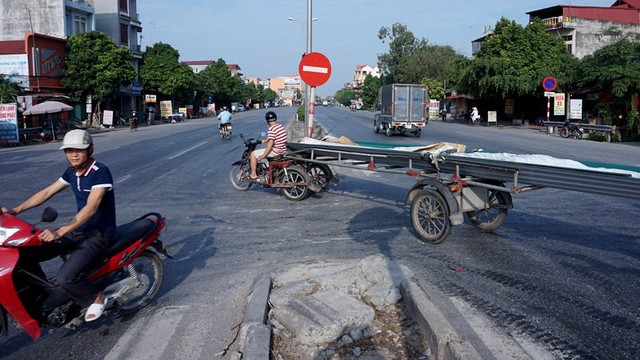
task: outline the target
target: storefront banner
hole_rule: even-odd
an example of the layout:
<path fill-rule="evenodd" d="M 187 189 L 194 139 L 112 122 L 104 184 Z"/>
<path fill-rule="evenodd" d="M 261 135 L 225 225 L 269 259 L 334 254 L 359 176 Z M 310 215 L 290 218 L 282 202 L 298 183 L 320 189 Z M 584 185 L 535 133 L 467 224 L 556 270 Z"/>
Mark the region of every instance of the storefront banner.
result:
<path fill-rule="evenodd" d="M 170 118 L 172 115 L 172 104 L 171 100 L 165 100 L 160 102 L 161 117 L 164 118 Z"/>
<path fill-rule="evenodd" d="M 17 110 L 17 104 L 0 104 L 0 143 L 13 143 L 18 142 L 18 133 Z"/>
<path fill-rule="evenodd" d="M 564 116 L 565 114 L 565 103 L 566 99 L 565 97 L 565 93 L 556 93 L 554 97 L 554 115 L 557 116 Z"/>

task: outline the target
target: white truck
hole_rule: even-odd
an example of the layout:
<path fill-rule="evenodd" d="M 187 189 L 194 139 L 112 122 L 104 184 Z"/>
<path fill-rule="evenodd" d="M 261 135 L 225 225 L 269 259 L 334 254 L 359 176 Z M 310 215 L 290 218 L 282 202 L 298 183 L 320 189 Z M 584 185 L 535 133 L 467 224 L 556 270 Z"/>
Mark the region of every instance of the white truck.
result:
<path fill-rule="evenodd" d="M 378 110 L 374 117 L 374 130 L 376 134 L 383 130 L 387 136 L 391 136 L 396 132 L 403 134 L 406 132 L 412 132 L 415 137 L 419 137 L 423 128 L 428 124 L 428 108 L 429 100 L 427 87 L 423 85 L 409 84 L 391 84 L 380 87 L 378 101 Z"/>

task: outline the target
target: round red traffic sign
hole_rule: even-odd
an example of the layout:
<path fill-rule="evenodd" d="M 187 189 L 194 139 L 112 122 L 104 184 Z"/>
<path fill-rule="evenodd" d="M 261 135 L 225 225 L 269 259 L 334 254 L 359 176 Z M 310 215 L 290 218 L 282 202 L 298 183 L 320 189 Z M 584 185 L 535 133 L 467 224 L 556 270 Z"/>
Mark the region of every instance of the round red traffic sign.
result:
<path fill-rule="evenodd" d="M 545 78 L 542 83 L 543 89 L 550 92 L 554 91 L 557 87 L 557 81 L 554 77 L 550 76 L 549 76 Z"/>
<path fill-rule="evenodd" d="M 311 52 L 313 53 L 306 54 L 301 60 L 299 64 L 299 74 L 304 82 L 311 86 L 320 86 L 327 82 L 331 74 L 331 64 L 327 57 L 320 53 L 316 52 Z"/>

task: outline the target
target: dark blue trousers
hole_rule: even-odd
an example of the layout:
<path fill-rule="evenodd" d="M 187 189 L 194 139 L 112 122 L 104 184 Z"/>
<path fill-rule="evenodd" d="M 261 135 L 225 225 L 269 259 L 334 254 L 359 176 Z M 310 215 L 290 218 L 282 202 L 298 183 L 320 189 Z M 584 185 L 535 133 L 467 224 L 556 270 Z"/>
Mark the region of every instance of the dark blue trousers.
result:
<path fill-rule="evenodd" d="M 78 305 L 85 308 L 92 304 L 99 292 L 87 279 L 88 272 L 93 270 L 111 243 L 110 239 L 103 236 L 100 232 L 85 233 L 73 232 L 53 242 L 45 243 L 41 246 L 20 248 L 21 256 L 20 261 L 25 268 L 34 269 L 36 273 L 41 273 L 39 263 L 63 255 L 67 258 L 58 271 L 55 278 L 57 283 L 67 292 L 71 295 Z"/>

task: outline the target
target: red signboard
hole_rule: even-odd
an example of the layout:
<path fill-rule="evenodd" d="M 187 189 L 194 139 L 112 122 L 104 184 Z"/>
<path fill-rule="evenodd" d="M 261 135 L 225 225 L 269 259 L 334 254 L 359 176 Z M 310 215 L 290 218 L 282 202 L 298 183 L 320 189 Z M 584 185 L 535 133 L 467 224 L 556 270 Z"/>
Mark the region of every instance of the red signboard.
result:
<path fill-rule="evenodd" d="M 320 86 L 327 82 L 331 74 L 331 66 L 330 61 L 322 54 L 317 52 L 313 52 L 305 55 L 301 60 L 299 64 L 299 74 L 304 82 L 311 86 Z"/>

